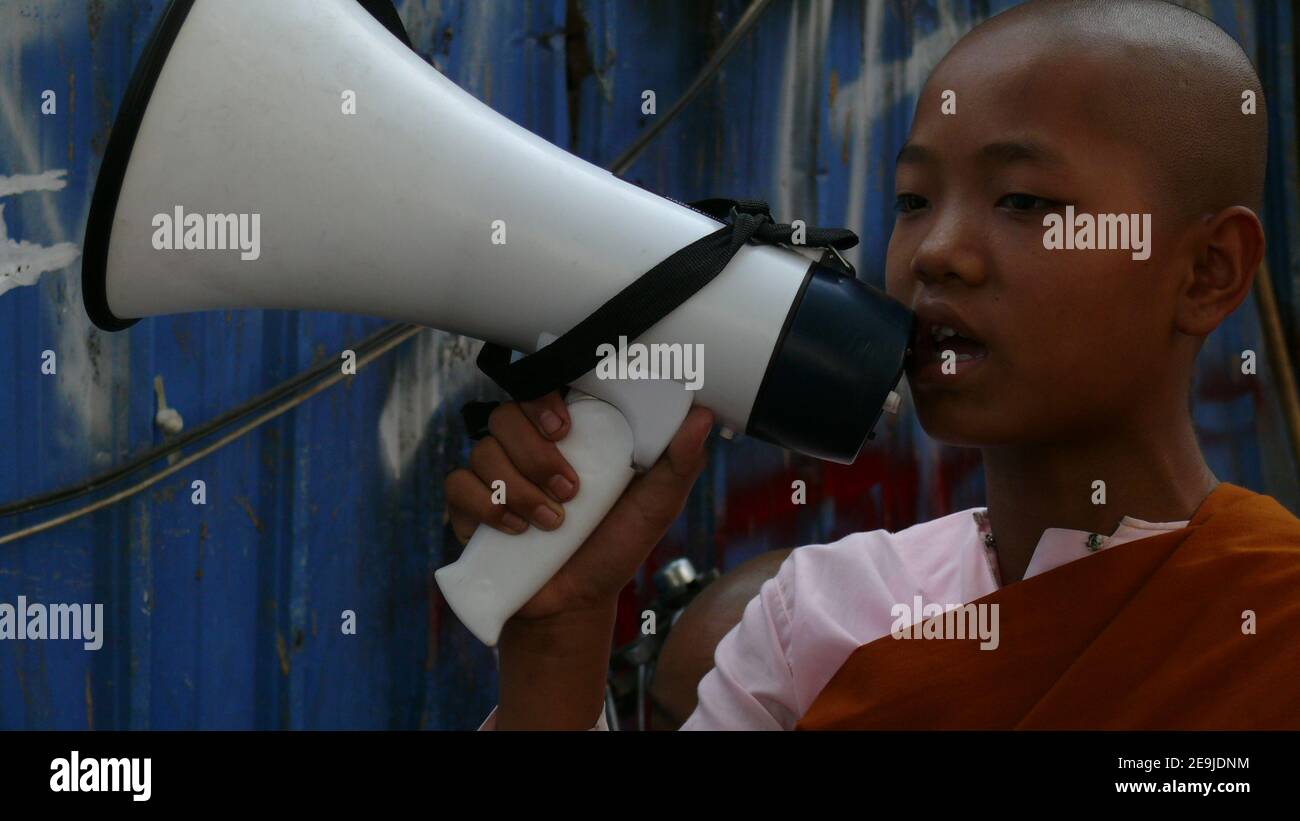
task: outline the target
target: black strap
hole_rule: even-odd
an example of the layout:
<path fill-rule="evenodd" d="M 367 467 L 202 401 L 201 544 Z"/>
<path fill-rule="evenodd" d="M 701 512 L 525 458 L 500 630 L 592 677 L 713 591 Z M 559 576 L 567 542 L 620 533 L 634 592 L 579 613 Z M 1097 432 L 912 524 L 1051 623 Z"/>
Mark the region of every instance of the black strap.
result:
<path fill-rule="evenodd" d="M 741 212 L 764 216 L 768 220 L 756 233 L 756 239 L 772 244 L 792 245 L 796 229 L 793 225 L 775 223 L 767 204 L 760 200 L 712 198 L 691 202 L 689 207 L 720 220 L 728 221 L 732 207 Z M 855 233 L 847 229 L 803 226 L 803 236 L 800 245 L 817 248 L 833 248 L 837 250 L 845 250 L 855 247 L 860 240 Z"/>
<path fill-rule="evenodd" d="M 475 401 L 466 402 L 461 408 L 461 415 L 469 438 L 476 440 L 480 439 L 487 435 L 490 413 L 501 403 L 494 401 Z"/>
<path fill-rule="evenodd" d="M 477 358 L 478 367 L 517 401 L 536 399 L 583 376 L 598 365 L 597 347 L 606 343 L 616 346 L 619 335 L 634 340 L 714 279 L 746 242 L 753 240 L 775 244 L 792 244 L 796 228 L 774 222 L 766 202 L 715 198 L 692 202 L 689 206 L 727 224 L 670 255 L 599 307 L 596 311 L 543 348 L 512 363 L 510 348 L 485 342 Z M 803 245 L 838 250 L 853 248 L 858 242 L 857 234 L 846 229 L 827 229 L 803 226 Z"/>

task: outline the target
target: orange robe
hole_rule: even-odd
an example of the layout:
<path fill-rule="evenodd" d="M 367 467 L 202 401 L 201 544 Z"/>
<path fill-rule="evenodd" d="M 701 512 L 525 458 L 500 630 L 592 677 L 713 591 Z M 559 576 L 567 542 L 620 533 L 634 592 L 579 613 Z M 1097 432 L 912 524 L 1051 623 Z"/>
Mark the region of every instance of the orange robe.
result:
<path fill-rule="evenodd" d="M 999 605 L 999 646 L 981 651 L 979 639 L 895 639 L 890 634 L 855 650 L 810 707 L 795 729 L 1087 729 L 1300 729 L 1300 521 L 1271 498 L 1222 482 L 1201 504 L 1185 528 L 1119 546 L 1002 588 L 976 602 Z M 1245 610 L 1254 612 L 1253 635 Z"/>

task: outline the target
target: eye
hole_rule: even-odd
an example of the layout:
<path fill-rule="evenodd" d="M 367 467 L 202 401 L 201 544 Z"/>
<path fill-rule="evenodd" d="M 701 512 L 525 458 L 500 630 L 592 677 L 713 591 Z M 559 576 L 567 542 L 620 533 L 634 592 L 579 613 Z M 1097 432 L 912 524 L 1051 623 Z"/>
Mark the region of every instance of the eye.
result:
<path fill-rule="evenodd" d="M 894 207 L 895 212 L 902 214 L 906 214 L 923 208 L 928 205 L 927 201 L 922 197 L 918 195 L 907 193 L 901 193 L 896 196 Z"/>
<path fill-rule="evenodd" d="M 1014 211 L 1043 211 L 1059 207 L 1059 203 L 1039 196 L 1023 193 L 1012 193 L 1005 196 L 998 201 L 997 206 L 1009 208 Z"/>

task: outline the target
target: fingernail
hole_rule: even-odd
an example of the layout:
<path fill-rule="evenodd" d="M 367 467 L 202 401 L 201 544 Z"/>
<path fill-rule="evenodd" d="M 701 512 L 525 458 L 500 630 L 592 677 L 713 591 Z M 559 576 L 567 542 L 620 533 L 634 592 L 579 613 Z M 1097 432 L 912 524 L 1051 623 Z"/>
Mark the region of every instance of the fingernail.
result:
<path fill-rule="evenodd" d="M 528 525 L 527 521 L 512 512 L 507 511 L 503 514 L 502 523 L 506 528 L 517 532 L 521 532 L 526 529 Z"/>
<path fill-rule="evenodd" d="M 556 414 L 548 410 L 544 410 L 540 416 L 540 421 L 543 431 L 549 436 L 553 435 L 563 427 L 563 422 Z"/>
<path fill-rule="evenodd" d="M 558 474 L 549 479 L 548 486 L 552 493 L 557 499 L 566 500 L 570 498 L 574 491 L 574 484 L 563 476 Z"/>
<path fill-rule="evenodd" d="M 553 510 L 545 505 L 539 505 L 533 513 L 533 520 L 538 526 L 549 529 L 556 527 L 560 521 L 560 516 Z"/>

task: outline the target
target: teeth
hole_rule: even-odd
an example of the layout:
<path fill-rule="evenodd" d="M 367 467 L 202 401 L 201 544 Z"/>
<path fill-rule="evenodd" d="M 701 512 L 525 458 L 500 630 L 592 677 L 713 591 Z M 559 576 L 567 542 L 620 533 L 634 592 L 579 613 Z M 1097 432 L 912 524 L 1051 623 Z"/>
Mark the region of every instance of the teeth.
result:
<path fill-rule="evenodd" d="M 985 353 L 972 354 L 964 353 L 958 353 L 948 350 L 934 350 L 933 361 L 943 361 L 949 353 L 954 353 L 953 361 L 958 363 L 977 360 L 981 360 L 985 358 Z"/>
<path fill-rule="evenodd" d="M 956 335 L 956 331 L 952 328 L 948 326 L 940 326 L 936 325 L 932 327 L 932 336 L 935 341 L 940 341 Z"/>

